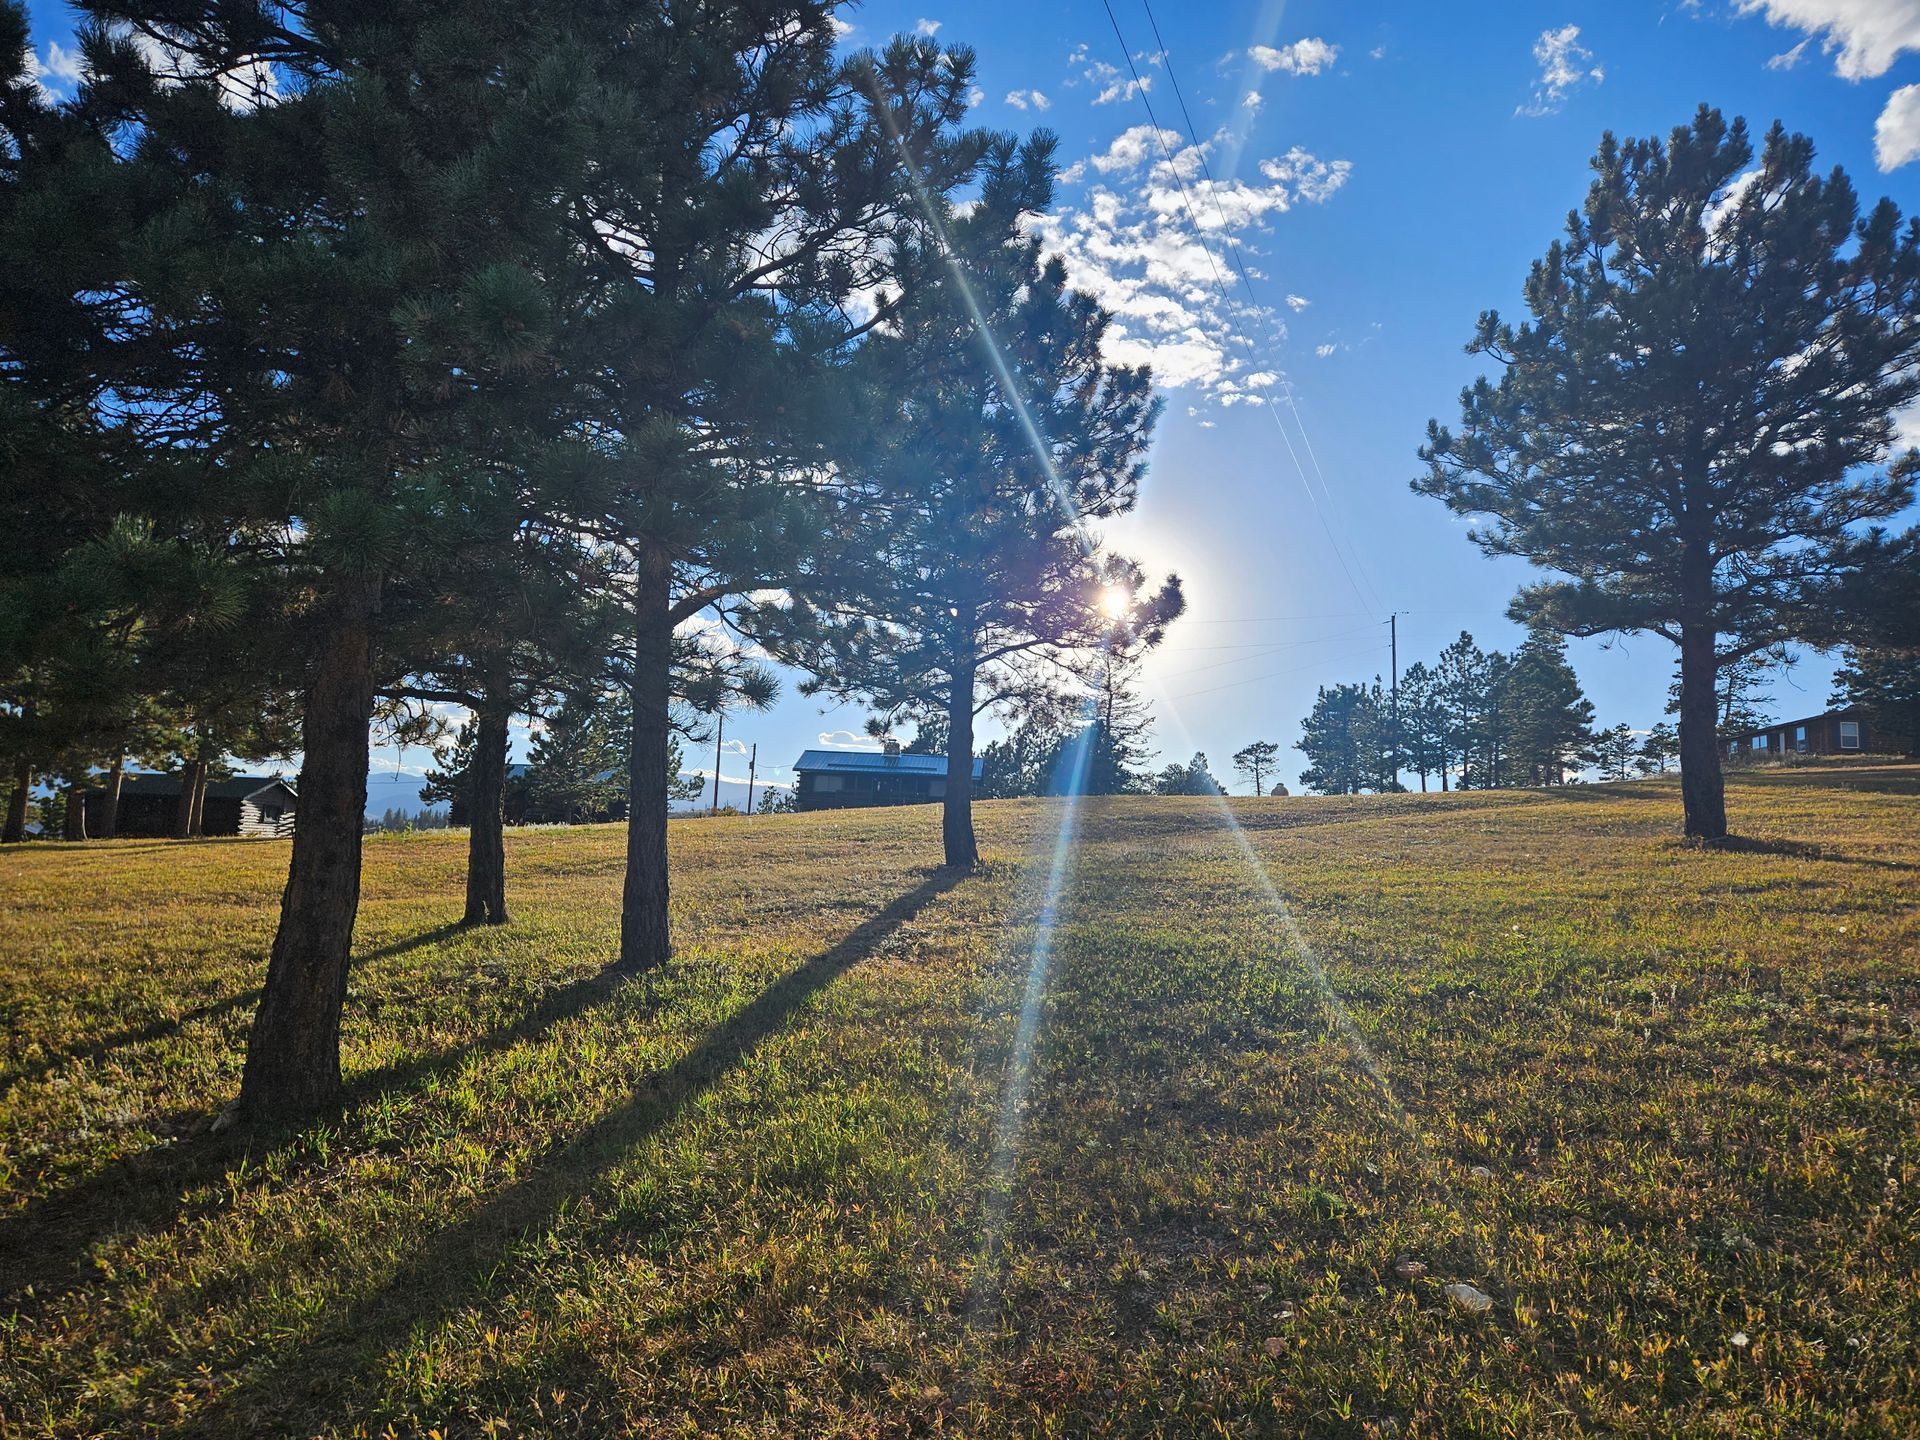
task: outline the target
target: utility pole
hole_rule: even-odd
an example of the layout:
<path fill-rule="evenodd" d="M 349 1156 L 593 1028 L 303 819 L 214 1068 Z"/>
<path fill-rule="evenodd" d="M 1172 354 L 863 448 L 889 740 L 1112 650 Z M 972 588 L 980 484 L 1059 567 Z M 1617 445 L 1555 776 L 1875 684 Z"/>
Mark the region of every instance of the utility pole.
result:
<path fill-rule="evenodd" d="M 719 807 L 719 796 L 722 746 L 724 735 L 724 709 L 717 711 L 715 764 L 714 771 L 713 796 L 711 813 L 717 817 Z"/>
<path fill-rule="evenodd" d="M 749 775 L 747 793 L 746 813 L 749 817 L 754 813 L 753 804 L 753 798 L 757 764 L 757 741 L 751 748 L 749 767 Z"/>
<path fill-rule="evenodd" d="M 1397 668 L 1397 612 L 1391 612 L 1389 617 L 1390 631 L 1391 725 L 1391 740 L 1395 765 L 1394 783 L 1398 786 L 1402 750 L 1400 720 L 1398 705 Z"/>

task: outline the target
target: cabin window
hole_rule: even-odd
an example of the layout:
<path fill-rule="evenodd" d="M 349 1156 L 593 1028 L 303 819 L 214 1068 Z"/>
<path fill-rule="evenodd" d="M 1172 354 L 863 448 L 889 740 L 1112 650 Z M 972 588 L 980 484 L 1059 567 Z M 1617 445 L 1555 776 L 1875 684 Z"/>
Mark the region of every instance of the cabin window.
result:
<path fill-rule="evenodd" d="M 928 797 L 939 798 L 944 797 L 945 791 L 945 780 L 941 778 L 936 778 L 929 783 L 927 791 Z"/>
<path fill-rule="evenodd" d="M 1751 743 L 1751 749 L 1755 751 L 1766 751 L 1768 748 L 1768 737 L 1764 735 L 1753 736 Z"/>
<path fill-rule="evenodd" d="M 825 793 L 838 792 L 842 787 L 842 776 L 821 774 L 812 777 L 812 788 L 815 793 Z"/>
<path fill-rule="evenodd" d="M 1794 750 L 1799 753 L 1806 753 L 1808 746 L 1806 725 L 1799 725 L 1794 728 L 1793 743 Z"/>
<path fill-rule="evenodd" d="M 261 814 L 263 823 L 278 827 L 282 817 L 283 807 L 275 805 L 275 806 L 262 806 Z"/>
<path fill-rule="evenodd" d="M 1860 727 L 1859 721 L 1841 720 L 1838 726 L 1840 748 L 1844 750 L 1857 750 L 1861 748 Z"/>

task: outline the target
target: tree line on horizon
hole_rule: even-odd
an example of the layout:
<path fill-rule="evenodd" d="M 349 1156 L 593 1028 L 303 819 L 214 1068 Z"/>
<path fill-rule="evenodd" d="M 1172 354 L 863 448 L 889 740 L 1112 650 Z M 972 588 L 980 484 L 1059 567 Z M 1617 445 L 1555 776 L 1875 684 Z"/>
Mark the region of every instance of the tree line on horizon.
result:
<path fill-rule="evenodd" d="M 234 1119 L 274 1120 L 309 1112 L 340 1094 L 339 1027 L 358 901 L 369 754 L 374 737 L 429 737 L 448 706 L 471 717 L 455 748 L 470 811 L 466 920 L 507 922 L 503 826 L 508 724 L 516 713 L 590 718 L 621 697 L 624 733 L 587 720 L 553 742 L 617 748 L 630 778 L 617 971 L 642 972 L 672 955 L 666 828 L 674 741 L 724 709 L 772 698 L 763 656 L 799 668 L 807 691 L 864 700 L 882 723 L 939 731 L 948 761 L 942 859 L 977 864 L 970 787 L 975 718 L 1093 697 L 1103 665 L 1154 646 L 1183 606 L 1178 579 L 1153 580 L 1093 528 L 1135 505 L 1159 405 L 1147 370 L 1104 360 L 1108 316 L 1029 235 L 1028 220 L 1053 204 L 1055 139 L 968 128 L 973 52 L 921 36 L 842 55 L 833 4 L 746 0 L 689 7 L 592 1 L 205 6 L 87 0 L 77 94 L 55 104 L 31 83 L 26 12 L 0 6 L 0 433 L 10 545 L 0 551 L 0 745 L 17 811 L 41 777 L 83 782 L 138 754 L 215 764 L 251 753 L 246 717 L 285 716 L 288 729 L 257 748 L 302 754 L 299 822 Z M 152 714 L 169 730 L 161 747 L 140 734 Z"/>

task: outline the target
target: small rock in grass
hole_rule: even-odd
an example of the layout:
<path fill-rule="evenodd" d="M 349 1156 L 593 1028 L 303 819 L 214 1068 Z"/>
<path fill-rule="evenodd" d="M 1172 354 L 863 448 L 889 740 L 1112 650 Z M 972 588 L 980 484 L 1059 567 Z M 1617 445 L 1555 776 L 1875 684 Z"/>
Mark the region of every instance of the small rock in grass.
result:
<path fill-rule="evenodd" d="M 1263 1347 L 1268 1357 L 1277 1359 L 1286 1351 L 1286 1341 L 1280 1336 L 1269 1336 L 1265 1338 Z"/>
<path fill-rule="evenodd" d="M 1394 1263 L 1393 1269 L 1396 1276 L 1403 1280 L 1411 1281 L 1425 1277 L 1429 1270 L 1425 1263 L 1410 1257 L 1402 1257 Z"/>
<path fill-rule="evenodd" d="M 1494 1304 L 1492 1297 L 1471 1284 L 1456 1282 L 1445 1286 L 1445 1293 L 1455 1304 L 1468 1313 L 1481 1314 L 1488 1312 Z"/>
<path fill-rule="evenodd" d="M 1484 1165 L 1475 1165 L 1470 1168 L 1469 1174 L 1472 1178 L 1479 1181 L 1486 1181 L 1493 1179 L 1493 1173 L 1490 1168 Z"/>

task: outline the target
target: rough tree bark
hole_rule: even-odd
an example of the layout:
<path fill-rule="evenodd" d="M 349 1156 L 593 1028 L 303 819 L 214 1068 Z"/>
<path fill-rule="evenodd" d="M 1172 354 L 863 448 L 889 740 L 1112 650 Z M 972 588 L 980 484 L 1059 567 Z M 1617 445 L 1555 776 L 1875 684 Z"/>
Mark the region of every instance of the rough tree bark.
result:
<path fill-rule="evenodd" d="M 1714 564 L 1708 542 L 1696 534 L 1684 539 L 1680 570 L 1680 688 L 1679 745 L 1685 834 L 1691 839 L 1716 840 L 1726 837 L 1727 828 L 1717 717 L 1718 634 L 1712 621 Z"/>
<path fill-rule="evenodd" d="M 179 798 L 177 803 L 172 837 L 179 839 L 189 838 L 193 832 L 194 799 L 198 789 L 198 772 L 201 762 L 196 759 L 189 759 L 182 763 Z"/>
<path fill-rule="evenodd" d="M 215 756 L 203 753 L 196 762 L 190 824 L 190 833 L 194 838 L 204 835 L 204 806 Z"/>
<path fill-rule="evenodd" d="M 975 666 L 970 662 L 955 667 L 948 699 L 949 734 L 942 825 L 944 865 L 968 870 L 980 863 L 971 810 L 972 784 Z"/>
<path fill-rule="evenodd" d="M 469 847 L 465 912 L 462 924 L 504 925 L 509 919 L 505 896 L 504 841 L 504 791 L 509 735 L 504 684 L 489 676 L 483 701 L 476 711 L 475 742 L 471 753 L 469 772 Z"/>
<path fill-rule="evenodd" d="M 13 774 L 13 786 L 9 799 L 4 826 L 0 831 L 0 843 L 19 843 L 24 841 L 27 811 L 32 785 L 32 769 L 29 761 L 22 759 L 15 763 Z"/>
<path fill-rule="evenodd" d="M 640 972 L 666 963 L 671 955 L 667 837 L 667 777 L 672 629 L 670 614 L 672 561 L 663 549 L 644 545 L 639 552 L 634 600 L 635 636 L 630 754 L 627 856 L 618 969 Z"/>
<path fill-rule="evenodd" d="M 372 622 L 379 591 L 373 586 L 346 599 L 321 647 L 305 699 L 302 735 L 304 757 L 299 783 L 300 806 L 280 922 L 249 1044 L 237 1114 L 249 1120 L 277 1121 L 306 1115 L 336 1099 L 340 1089 L 339 1035 L 359 893 L 373 695 Z"/>
<path fill-rule="evenodd" d="M 111 765 L 104 794 L 100 830 L 101 837 L 111 839 L 117 836 L 118 818 L 125 773 L 125 754 L 116 753 Z"/>
<path fill-rule="evenodd" d="M 1710 626 L 1688 625 L 1682 629 L 1679 729 L 1679 745 L 1685 833 L 1690 839 L 1717 840 L 1727 835 L 1723 776 L 1716 718 L 1716 636 Z"/>
<path fill-rule="evenodd" d="M 79 781 L 70 781 L 66 789 L 66 799 L 63 822 L 63 839 L 70 842 L 86 841 L 87 837 L 84 791 Z"/>

